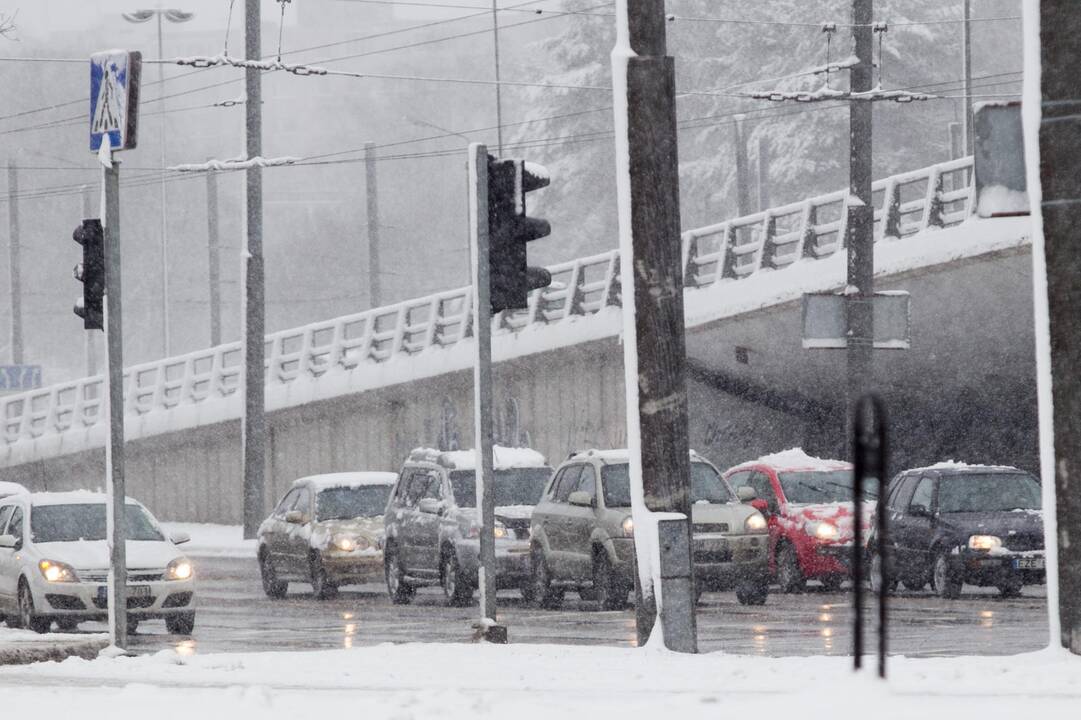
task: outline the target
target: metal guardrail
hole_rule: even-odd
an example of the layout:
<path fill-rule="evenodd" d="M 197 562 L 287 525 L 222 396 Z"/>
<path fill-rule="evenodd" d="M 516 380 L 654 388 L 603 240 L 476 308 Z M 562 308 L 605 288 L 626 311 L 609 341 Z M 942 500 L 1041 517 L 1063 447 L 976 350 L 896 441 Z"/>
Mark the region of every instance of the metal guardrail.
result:
<path fill-rule="evenodd" d="M 313 378 L 338 370 L 350 370 L 366 363 L 383 363 L 432 348 L 452 346 L 471 335 L 471 288 L 466 287 L 272 334 L 266 337 L 266 383 L 287 385 L 306 373 Z M 700 288 L 740 279 L 799 261 L 826 257 L 844 248 L 847 191 L 838 191 L 683 233 L 684 276 L 686 288 Z M 905 238 L 932 227 L 957 225 L 974 212 L 971 156 L 874 182 L 875 238 Z M 192 353 L 129 367 L 124 374 L 126 415 L 133 416 L 228 398 L 239 391 L 243 358 L 239 341 Z M 588 316 L 621 302 L 618 250 L 550 267 L 553 285 L 531 294 L 527 310 L 503 313 L 495 318 L 496 332 L 514 332 L 531 325 L 552 325 L 572 316 Z M 104 416 L 104 377 L 94 376 L 0 399 L 0 447 L 98 424 Z"/>

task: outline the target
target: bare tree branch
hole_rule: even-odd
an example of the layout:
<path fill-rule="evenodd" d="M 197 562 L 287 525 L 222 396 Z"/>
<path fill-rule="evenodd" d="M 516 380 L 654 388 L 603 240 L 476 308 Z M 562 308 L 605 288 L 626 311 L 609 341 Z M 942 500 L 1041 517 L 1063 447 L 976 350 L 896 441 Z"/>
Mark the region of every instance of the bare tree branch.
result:
<path fill-rule="evenodd" d="M 0 36 L 8 40 L 18 41 L 17 32 L 16 19 L 19 11 L 17 10 L 9 16 L 4 13 L 0 13 Z"/>

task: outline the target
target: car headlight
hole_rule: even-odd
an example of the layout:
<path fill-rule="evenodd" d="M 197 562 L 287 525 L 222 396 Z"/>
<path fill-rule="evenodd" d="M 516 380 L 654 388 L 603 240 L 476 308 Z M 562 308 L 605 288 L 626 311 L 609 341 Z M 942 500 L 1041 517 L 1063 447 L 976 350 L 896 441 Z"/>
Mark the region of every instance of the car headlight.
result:
<path fill-rule="evenodd" d="M 494 527 L 494 535 L 495 539 L 514 539 L 514 533 L 503 524 L 496 520 Z"/>
<path fill-rule="evenodd" d="M 998 548 L 1002 546 L 1002 541 L 1000 537 L 988 535 L 972 535 L 968 541 L 968 547 L 973 550 L 988 551 Z"/>
<path fill-rule="evenodd" d="M 65 563 L 43 559 L 38 564 L 39 569 L 46 581 L 51 583 L 74 582 L 78 582 L 78 579 L 73 568 Z"/>
<path fill-rule="evenodd" d="M 622 532 L 625 537 L 633 537 L 634 533 L 634 526 L 633 517 L 627 516 L 621 523 Z"/>
<path fill-rule="evenodd" d="M 836 540 L 839 536 L 839 532 L 837 526 L 831 523 L 825 522 L 817 522 L 812 528 L 812 532 L 815 537 L 820 540 Z"/>
<path fill-rule="evenodd" d="M 764 517 L 760 513 L 755 513 L 747 518 L 745 522 L 745 531 L 750 532 L 757 532 L 765 530 L 767 526 L 767 523 Z"/>
<path fill-rule="evenodd" d="M 190 561 L 185 558 L 177 558 L 170 562 L 166 569 L 165 577 L 169 580 L 186 580 L 191 578 L 193 574 L 193 567 Z"/>
<path fill-rule="evenodd" d="M 334 549 L 344 552 L 350 552 L 357 548 L 359 544 L 359 538 L 353 535 L 341 534 L 335 534 L 330 541 Z"/>

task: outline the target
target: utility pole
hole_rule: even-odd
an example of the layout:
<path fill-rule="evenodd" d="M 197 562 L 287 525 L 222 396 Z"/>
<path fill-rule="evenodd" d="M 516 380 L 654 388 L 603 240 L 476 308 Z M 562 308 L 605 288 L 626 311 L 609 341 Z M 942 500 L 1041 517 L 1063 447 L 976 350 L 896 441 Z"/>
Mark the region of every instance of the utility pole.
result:
<path fill-rule="evenodd" d="M 94 377 L 97 373 L 97 335 L 94 333 L 84 333 L 85 337 L 85 350 L 86 371 L 87 377 Z M 90 186 L 84 185 L 82 188 L 82 202 L 83 210 L 82 217 L 89 218 L 93 216 L 93 211 L 91 191 Z"/>
<path fill-rule="evenodd" d="M 741 217 L 751 214 L 751 188 L 748 169 L 747 149 L 743 131 L 742 120 L 737 119 L 733 124 L 733 138 L 736 172 L 737 198 L 737 216 Z"/>
<path fill-rule="evenodd" d="M 847 352 L 846 438 L 851 442 L 852 410 L 856 401 L 870 389 L 873 370 L 873 279 L 874 265 L 872 183 L 872 103 L 867 101 L 850 101 L 850 190 L 847 205 L 847 286 L 846 292 Z M 852 15 L 854 50 L 858 63 L 851 68 L 850 85 L 852 93 L 869 92 L 873 86 L 873 0 L 853 0 Z"/>
<path fill-rule="evenodd" d="M 1081 383 L 1076 372 L 1081 360 L 1081 325 L 1077 322 L 1081 305 L 1081 254 L 1076 243 L 1081 224 L 1081 150 L 1077 142 L 1081 121 L 1076 113 L 1081 100 L 1077 79 L 1077 68 L 1081 60 L 1081 18 L 1072 4 L 1043 2 L 1034 13 L 1039 13 L 1042 75 L 1040 90 L 1042 113 L 1039 129 L 1041 203 L 1049 312 L 1054 452 L 1054 468 L 1043 467 L 1044 479 L 1054 479 L 1057 531 L 1058 596 L 1062 646 L 1081 655 L 1081 498 L 1075 486 L 1081 474 L 1081 445 L 1076 441 L 1081 428 Z"/>
<path fill-rule="evenodd" d="M 770 152 L 769 140 L 764 135 L 760 135 L 757 145 L 757 156 L 758 171 L 757 178 L 758 182 L 757 191 L 758 210 L 763 211 L 770 206 L 770 186 L 769 182 Z"/>
<path fill-rule="evenodd" d="M 207 187 L 208 263 L 210 330 L 210 346 L 215 347 L 221 344 L 221 298 L 220 275 L 219 220 L 218 206 L 217 173 L 211 168 L 206 175 Z"/>
<path fill-rule="evenodd" d="M 501 158 L 503 154 L 503 129 L 501 105 L 501 82 L 499 40 L 498 0 L 492 0 L 493 38 L 495 85 L 495 92 L 497 139 L 497 153 Z"/>
<path fill-rule="evenodd" d="M 244 537 L 250 539 L 255 537 L 264 512 L 265 452 L 265 388 L 264 384 L 265 350 L 265 281 L 262 240 L 263 220 L 262 179 L 260 168 L 253 166 L 246 169 L 246 197 L 247 241 L 245 287 L 245 409 L 243 423 L 243 459 L 244 465 L 243 510 Z M 261 70 L 249 67 L 245 71 L 246 93 L 246 146 L 248 159 L 261 156 Z M 258 61 L 261 57 L 260 0 L 246 0 L 245 23 L 246 59 Z"/>
<path fill-rule="evenodd" d="M 23 361 L 23 342 L 21 280 L 20 236 L 18 205 L 18 172 L 13 160 L 9 160 L 8 169 L 8 181 L 9 247 L 10 295 L 11 319 L 11 361 L 13 365 L 21 365 Z"/>
<path fill-rule="evenodd" d="M 369 308 L 379 307 L 382 301 L 380 280 L 381 274 L 378 195 L 375 147 L 374 142 L 366 142 L 364 147 L 365 155 L 367 217 L 369 285 Z"/>
<path fill-rule="evenodd" d="M 963 59 L 964 93 L 963 103 L 964 111 L 964 151 L 966 155 L 972 155 L 974 150 L 973 145 L 974 140 L 972 102 L 972 69 L 971 46 L 971 0 L 963 0 Z"/>
<path fill-rule="evenodd" d="M 623 289 L 624 368 L 627 397 L 627 431 L 638 566 L 636 621 L 640 644 L 650 636 L 658 611 L 665 644 L 671 651 L 697 652 L 697 638 L 691 557 L 688 427 L 680 227 L 674 60 L 666 52 L 666 20 L 664 0 L 619 0 L 616 5 L 617 41 L 612 53 L 614 114 L 619 195 L 621 282 Z M 651 536 L 650 512 L 678 512 L 683 518 L 656 522 L 658 537 Z M 653 567 L 653 557 L 660 557 L 660 567 Z"/>

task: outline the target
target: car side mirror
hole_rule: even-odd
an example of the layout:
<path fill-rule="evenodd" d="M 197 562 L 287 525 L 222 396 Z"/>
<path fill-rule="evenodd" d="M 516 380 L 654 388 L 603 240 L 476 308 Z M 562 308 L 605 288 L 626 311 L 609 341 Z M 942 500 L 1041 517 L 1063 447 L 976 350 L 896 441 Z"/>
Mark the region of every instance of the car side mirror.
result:
<path fill-rule="evenodd" d="M 16 547 L 17 541 L 15 536 L 8 534 L 0 535 L 0 548 L 7 548 L 11 549 Z"/>
<path fill-rule="evenodd" d="M 915 517 L 925 517 L 930 518 L 931 514 L 926 506 L 919 504 L 909 505 L 909 515 Z"/>
<path fill-rule="evenodd" d="M 759 498 L 755 498 L 749 501 L 750 506 L 756 509 L 764 516 L 770 516 L 770 509 L 769 504 L 765 499 Z"/>
<path fill-rule="evenodd" d="M 568 497 L 568 501 L 571 505 L 589 507 L 593 507 L 595 503 L 594 497 L 585 491 L 573 491 Z"/>
<path fill-rule="evenodd" d="M 443 506 L 440 500 L 432 498 L 424 498 L 418 501 L 418 508 L 420 512 L 428 514 L 441 515 L 443 510 Z"/>
<path fill-rule="evenodd" d="M 737 496 L 740 501 L 746 503 L 753 501 L 757 498 L 757 494 L 754 488 L 749 486 L 739 486 L 736 490 Z"/>
<path fill-rule="evenodd" d="M 177 545 L 189 542 L 192 539 L 188 533 L 182 531 L 178 531 L 170 534 L 170 539 L 172 543 Z"/>
<path fill-rule="evenodd" d="M 304 524 L 305 520 L 305 517 L 302 511 L 296 509 L 288 511 L 285 515 L 285 522 L 292 524 Z"/>

